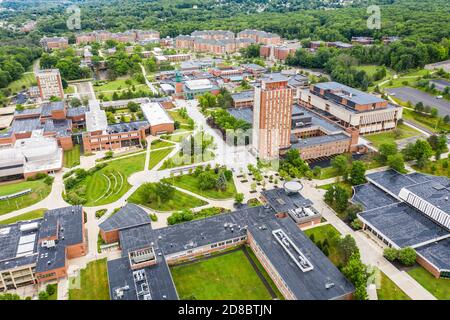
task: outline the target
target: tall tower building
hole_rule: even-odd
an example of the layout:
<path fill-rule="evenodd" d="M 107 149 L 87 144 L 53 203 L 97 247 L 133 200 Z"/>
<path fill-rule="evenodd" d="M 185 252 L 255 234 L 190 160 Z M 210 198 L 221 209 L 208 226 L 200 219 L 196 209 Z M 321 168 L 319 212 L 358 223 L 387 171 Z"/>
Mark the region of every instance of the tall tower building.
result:
<path fill-rule="evenodd" d="M 53 96 L 63 99 L 64 97 L 64 93 L 60 73 L 58 69 L 48 69 L 44 70 L 40 70 L 35 73 L 36 78 L 40 94 L 40 97 L 44 100 L 49 100 Z"/>
<path fill-rule="evenodd" d="M 290 137 L 293 99 L 294 91 L 288 87 L 288 79 L 280 74 L 272 74 L 267 77 L 262 79 L 260 87 L 255 88 L 253 120 L 253 147 L 259 157 L 266 160 L 278 158 L 280 149 L 286 149 L 290 147 Z"/>

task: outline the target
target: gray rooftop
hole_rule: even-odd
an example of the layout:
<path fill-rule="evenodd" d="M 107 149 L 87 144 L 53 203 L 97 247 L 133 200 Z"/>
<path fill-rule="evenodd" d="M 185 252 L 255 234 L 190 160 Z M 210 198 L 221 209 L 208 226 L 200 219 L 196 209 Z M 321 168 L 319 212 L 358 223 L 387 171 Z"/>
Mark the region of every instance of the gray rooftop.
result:
<path fill-rule="evenodd" d="M 149 125 L 149 121 L 135 121 L 137 122 L 121 123 L 109 125 L 108 124 L 107 131 L 109 133 L 120 133 L 125 132 L 136 131 L 143 127 L 145 127 Z"/>
<path fill-rule="evenodd" d="M 416 252 L 422 256 L 434 265 L 440 270 L 445 270 L 450 271 L 450 238 L 446 239 L 432 243 L 416 249 Z"/>
<path fill-rule="evenodd" d="M 25 231 L 20 230 L 21 226 L 29 224 L 29 221 L 23 221 L 18 223 L 2 226 L 0 228 L 0 271 L 22 266 L 25 265 L 35 263 L 37 256 L 37 244 L 39 237 L 39 227 L 35 230 Z M 18 255 L 19 242 L 21 237 L 33 235 L 35 235 L 32 248 L 32 252 L 22 256 Z M 36 220 L 32 221 L 40 224 L 40 220 Z"/>
<path fill-rule="evenodd" d="M 100 229 L 105 231 L 120 230 L 132 227 L 148 224 L 152 221 L 151 220 L 148 215 L 143 209 L 138 206 L 134 204 L 128 204 L 123 207 L 117 212 L 113 215 L 109 217 L 103 222 L 99 225 Z"/>
<path fill-rule="evenodd" d="M 293 148 L 297 148 L 301 149 L 306 147 L 310 147 L 318 145 L 326 144 L 338 141 L 349 140 L 351 140 L 349 136 L 343 133 L 339 133 L 337 134 L 320 136 L 301 139 L 298 140 L 298 142 L 292 144 L 291 147 Z"/>
<path fill-rule="evenodd" d="M 370 94 L 364 92 L 342 84 L 335 82 L 325 82 L 321 83 L 314 84 L 314 87 L 324 90 L 332 94 L 327 96 L 330 97 L 334 96 L 336 97 L 343 98 L 356 104 L 370 104 L 382 102 L 386 101 L 374 95 Z"/>
<path fill-rule="evenodd" d="M 55 102 L 47 102 L 41 105 L 41 116 L 43 117 L 47 117 L 51 116 L 53 111 L 62 110 L 63 110 L 65 106 L 63 101 L 59 101 Z"/>
<path fill-rule="evenodd" d="M 414 176 L 409 176 L 398 172 L 394 170 L 390 169 L 385 171 L 377 172 L 366 175 L 366 178 L 370 181 L 383 188 L 394 196 L 397 197 L 399 193 L 402 188 L 416 183 L 416 180 L 414 180 Z"/>
<path fill-rule="evenodd" d="M 369 210 L 377 208 L 382 207 L 395 203 L 399 202 L 398 200 L 370 183 L 359 185 L 353 187 L 354 191 L 354 196 L 353 194 L 352 202 L 361 204 L 364 210 Z"/>
<path fill-rule="evenodd" d="M 287 194 L 284 188 L 276 188 L 270 190 L 262 191 L 262 194 L 267 201 L 273 209 L 277 212 L 286 212 L 290 209 L 294 209 L 299 208 L 308 207 L 312 205 L 312 202 L 308 199 L 304 198 L 299 192 Z"/>
<path fill-rule="evenodd" d="M 67 258 L 66 255 L 66 247 L 73 245 L 83 243 L 83 221 L 84 217 L 82 207 L 80 206 L 69 206 L 52 210 L 48 210 L 45 214 L 41 224 L 41 230 L 40 239 L 43 239 L 47 235 L 57 232 L 58 237 L 55 246 L 48 248 L 43 246 L 39 246 L 38 251 L 38 257 L 36 265 L 36 272 L 43 272 L 65 266 Z"/>
<path fill-rule="evenodd" d="M 436 240 L 442 237 L 450 236 L 449 232 L 445 229 L 432 221 L 419 211 L 405 203 L 395 203 L 384 207 L 381 207 L 360 213 L 359 215 L 362 220 L 367 222 L 399 247 L 418 246 L 426 242 Z"/>
<path fill-rule="evenodd" d="M 450 205 L 449 201 L 450 193 L 450 180 L 446 177 L 433 177 L 432 181 L 427 181 L 410 186 L 405 188 L 410 191 L 419 197 L 425 200 L 450 215 Z"/>

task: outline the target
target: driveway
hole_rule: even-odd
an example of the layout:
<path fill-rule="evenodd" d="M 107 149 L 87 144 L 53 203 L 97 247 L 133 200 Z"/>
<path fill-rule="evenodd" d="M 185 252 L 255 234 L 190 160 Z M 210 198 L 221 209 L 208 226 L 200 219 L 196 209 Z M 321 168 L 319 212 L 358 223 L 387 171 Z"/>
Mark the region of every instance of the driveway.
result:
<path fill-rule="evenodd" d="M 436 107 L 439 111 L 439 115 L 443 116 L 450 115 L 450 102 L 444 99 L 438 99 L 433 96 L 429 94 L 413 88 L 409 87 L 401 87 L 399 88 L 386 89 L 389 95 L 392 95 L 397 98 L 405 102 L 409 101 L 414 105 L 419 102 L 423 102 L 424 106 Z"/>

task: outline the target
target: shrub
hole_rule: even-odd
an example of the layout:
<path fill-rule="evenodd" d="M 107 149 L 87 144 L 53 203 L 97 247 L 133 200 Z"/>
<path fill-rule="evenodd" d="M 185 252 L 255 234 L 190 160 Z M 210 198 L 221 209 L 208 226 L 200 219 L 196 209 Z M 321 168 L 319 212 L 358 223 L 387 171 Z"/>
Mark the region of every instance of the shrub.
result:
<path fill-rule="evenodd" d="M 398 260 L 405 266 L 413 266 L 416 260 L 416 253 L 414 249 L 409 247 L 407 247 L 399 250 L 398 255 Z"/>
<path fill-rule="evenodd" d="M 48 176 L 44 179 L 44 183 L 50 186 L 50 184 L 51 186 L 54 180 L 54 177 L 50 176 Z"/>
<path fill-rule="evenodd" d="M 49 296 L 53 295 L 56 291 L 56 285 L 52 284 L 48 284 L 46 287 L 46 292 Z"/>
<path fill-rule="evenodd" d="M 158 218 L 156 214 L 152 213 L 149 214 L 151 221 L 155 222 L 158 221 Z"/>
<path fill-rule="evenodd" d="M 101 210 L 97 210 L 95 213 L 95 217 L 97 218 L 101 218 L 107 211 L 107 209 L 99 209 Z"/>
<path fill-rule="evenodd" d="M 385 248 L 383 252 L 383 256 L 389 261 L 393 262 L 394 261 L 398 258 L 398 250 L 394 248 Z"/>
<path fill-rule="evenodd" d="M 47 293 L 48 292 L 42 291 L 41 292 L 40 291 L 38 295 L 39 299 L 40 300 L 48 300 L 49 296 Z"/>
<path fill-rule="evenodd" d="M 353 230 L 360 230 L 362 227 L 362 222 L 358 219 L 356 219 L 352 221 L 350 225 L 351 226 Z"/>

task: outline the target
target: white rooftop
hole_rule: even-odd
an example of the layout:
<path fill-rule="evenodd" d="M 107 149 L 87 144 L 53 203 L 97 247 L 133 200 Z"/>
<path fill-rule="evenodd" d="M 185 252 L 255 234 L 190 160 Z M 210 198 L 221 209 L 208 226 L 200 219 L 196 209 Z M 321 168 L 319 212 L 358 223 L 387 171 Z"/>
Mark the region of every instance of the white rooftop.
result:
<path fill-rule="evenodd" d="M 163 124 L 172 123 L 174 123 L 173 119 L 170 117 L 164 108 L 160 103 L 154 102 L 147 102 L 149 103 L 145 103 L 141 104 L 141 109 L 146 119 L 150 124 L 152 126 Z"/>
<path fill-rule="evenodd" d="M 100 108 L 100 102 L 97 100 L 89 100 L 89 111 L 85 113 L 86 121 L 86 128 L 88 132 L 97 131 L 102 131 L 106 130 L 108 125 L 107 121 L 106 112 Z"/>
<path fill-rule="evenodd" d="M 190 80 L 185 82 L 186 87 L 190 89 L 191 90 L 198 90 L 211 89 L 213 86 L 210 81 L 209 79 L 199 79 L 197 80 Z"/>

